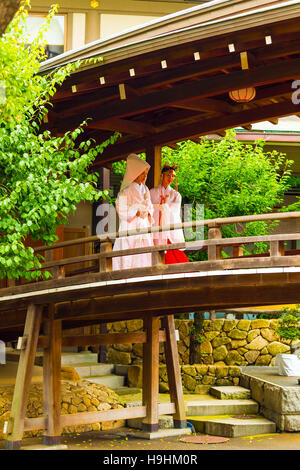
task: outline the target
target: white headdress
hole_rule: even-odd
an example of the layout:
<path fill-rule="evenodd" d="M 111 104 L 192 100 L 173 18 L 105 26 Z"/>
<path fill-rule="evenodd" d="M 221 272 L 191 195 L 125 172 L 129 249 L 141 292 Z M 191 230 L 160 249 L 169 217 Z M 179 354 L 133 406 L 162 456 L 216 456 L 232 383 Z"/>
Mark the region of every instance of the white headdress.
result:
<path fill-rule="evenodd" d="M 124 189 L 132 183 L 139 175 L 145 171 L 145 170 L 150 168 L 150 165 L 135 154 L 132 153 L 128 155 L 126 164 L 126 168 L 123 180 L 121 186 L 120 190 Z"/>

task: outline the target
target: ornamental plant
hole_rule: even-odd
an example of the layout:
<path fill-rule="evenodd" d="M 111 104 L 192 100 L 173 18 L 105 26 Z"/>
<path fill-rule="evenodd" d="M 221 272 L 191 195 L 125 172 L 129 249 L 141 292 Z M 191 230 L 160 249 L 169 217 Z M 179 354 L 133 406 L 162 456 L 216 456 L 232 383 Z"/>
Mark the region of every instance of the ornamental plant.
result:
<path fill-rule="evenodd" d="M 0 236 L 0 277 L 17 278 L 24 277 L 28 280 L 41 276 L 41 256 L 36 255 L 31 247 L 26 245 L 26 239 L 40 240 L 42 244 L 50 245 L 58 239 L 55 233 L 57 226 L 66 222 L 69 213 L 75 210 L 78 203 L 83 200 L 92 201 L 107 196 L 107 192 L 97 191 L 98 174 L 88 171 L 95 158 L 108 145 L 114 142 L 119 134 L 112 135 L 110 139 L 95 147 L 93 140 L 82 140 L 86 122 L 58 137 L 53 135 L 48 131 L 40 131 L 41 125 L 51 106 L 50 100 L 58 88 L 70 74 L 79 68 L 84 61 L 72 63 L 43 74 L 39 73 L 40 62 L 46 58 L 44 36 L 51 20 L 57 11 L 57 6 L 52 6 L 44 25 L 38 33 L 32 44 L 28 45 L 28 38 L 26 32 L 26 18 L 30 7 L 29 0 L 24 0 L 19 10 L 0 39 Z M 49 277 L 50 273 L 44 273 L 45 277 Z"/>
<path fill-rule="evenodd" d="M 294 341 L 300 339 L 300 305 L 296 305 L 295 307 L 284 309 L 282 310 L 278 328 L 277 327 L 276 331 L 280 336 L 280 337 L 288 340 L 290 344 Z"/>

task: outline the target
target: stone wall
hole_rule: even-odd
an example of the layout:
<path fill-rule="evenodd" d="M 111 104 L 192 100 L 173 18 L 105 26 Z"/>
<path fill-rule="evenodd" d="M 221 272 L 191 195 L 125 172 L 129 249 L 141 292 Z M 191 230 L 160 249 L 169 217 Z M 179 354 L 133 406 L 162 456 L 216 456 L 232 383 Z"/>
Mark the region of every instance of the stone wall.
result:
<path fill-rule="evenodd" d="M 92 383 L 84 380 L 79 382 L 63 381 L 61 383 L 62 400 L 61 401 L 61 414 L 69 414 L 92 411 L 105 411 L 119 408 L 123 408 L 120 398 L 111 390 L 103 385 Z M 12 400 L 13 397 L 14 385 L 2 385 L 0 388 L 0 439 L 5 439 L 6 435 L 3 432 L 4 423 L 9 419 Z M 26 417 L 33 418 L 43 416 L 43 395 L 41 383 L 31 384 Z M 105 430 L 122 427 L 126 424 L 124 420 L 114 420 L 82 425 L 63 427 L 63 433 L 86 432 L 86 431 Z M 39 431 L 28 431 L 24 433 L 25 437 L 43 436 L 43 430 Z"/>
<path fill-rule="evenodd" d="M 276 354 L 289 352 L 290 348 L 285 340 L 281 340 L 276 331 L 278 320 L 273 319 L 237 320 L 218 319 L 214 320 L 204 320 L 203 327 L 197 339 L 195 360 L 195 364 L 217 365 L 221 366 L 246 365 L 266 366 L 273 365 Z M 112 345 L 107 348 L 107 362 L 117 364 L 138 364 L 142 362 L 142 344 L 128 344 L 124 345 Z M 180 340 L 178 344 L 179 360 L 181 365 L 190 365 L 190 346 L 194 323 L 193 320 L 181 320 L 177 319 L 174 324 L 179 331 Z M 133 320 L 125 322 L 115 322 L 107 325 L 108 332 L 126 332 L 141 331 L 143 326 L 142 320 Z M 160 362 L 165 363 L 163 344 L 160 343 Z"/>
<path fill-rule="evenodd" d="M 239 385 L 240 367 L 236 366 L 221 366 L 197 364 L 198 365 L 181 365 L 181 374 L 183 389 L 184 392 L 189 393 L 203 394 L 208 392 L 209 388 L 213 385 L 223 386 L 228 385 Z M 138 364 L 129 366 L 128 372 L 128 385 L 131 387 L 135 387 L 142 388 L 142 380 L 143 374 L 142 365 Z M 167 370 L 165 365 L 161 365 L 159 369 L 159 391 L 162 393 L 169 391 L 168 379 L 167 374 Z"/>

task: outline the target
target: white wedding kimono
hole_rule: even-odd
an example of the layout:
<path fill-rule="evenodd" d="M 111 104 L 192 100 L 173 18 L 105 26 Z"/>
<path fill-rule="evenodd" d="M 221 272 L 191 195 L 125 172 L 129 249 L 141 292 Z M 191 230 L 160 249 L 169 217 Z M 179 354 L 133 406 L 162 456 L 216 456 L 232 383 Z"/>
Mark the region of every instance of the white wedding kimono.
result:
<path fill-rule="evenodd" d="M 178 223 L 181 223 L 181 203 L 182 199 L 180 193 L 169 186 L 165 188 L 161 185 L 150 189 L 150 194 L 154 209 L 154 225 L 157 226 L 170 225 Z M 153 240 L 155 245 L 167 244 L 168 240 L 172 243 L 177 243 L 184 242 L 184 237 L 182 228 L 177 230 L 153 233 Z"/>
<path fill-rule="evenodd" d="M 148 214 L 150 214 L 152 220 L 153 212 L 153 206 L 151 202 L 149 189 L 143 184 L 138 184 L 133 182 L 123 190 L 119 192 L 116 202 L 116 209 L 120 219 L 119 232 L 149 227 L 151 226 L 151 221 L 149 221 Z M 145 254 L 131 255 L 113 258 L 112 266 L 114 270 L 127 269 L 151 266 L 152 262 L 151 253 L 143 253 Z M 116 239 L 113 250 L 120 250 L 136 248 L 153 245 L 152 233 L 138 235 L 128 236 Z M 135 216 L 139 210 L 140 216 Z"/>

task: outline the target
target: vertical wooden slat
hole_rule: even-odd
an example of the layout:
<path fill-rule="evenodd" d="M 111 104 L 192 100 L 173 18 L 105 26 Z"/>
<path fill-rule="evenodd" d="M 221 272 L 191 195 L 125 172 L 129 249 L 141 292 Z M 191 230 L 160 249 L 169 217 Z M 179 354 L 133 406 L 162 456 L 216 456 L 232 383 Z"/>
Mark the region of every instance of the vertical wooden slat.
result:
<path fill-rule="evenodd" d="M 165 263 L 165 256 L 164 251 L 161 251 L 157 252 L 152 252 L 152 266 L 157 266 L 166 264 Z"/>
<path fill-rule="evenodd" d="M 180 369 L 175 327 L 174 316 L 169 314 L 168 316 L 164 317 L 162 323 L 166 333 L 166 340 L 164 344 L 167 369 L 170 393 L 170 401 L 175 403 L 176 413 L 173 415 L 175 428 L 184 428 L 187 426 L 186 422 L 184 398 L 183 393 Z"/>
<path fill-rule="evenodd" d="M 147 185 L 150 189 L 159 184 L 160 177 L 161 173 L 161 148 L 162 147 L 158 146 L 151 145 L 146 148 L 146 160 L 150 165 L 150 167 L 147 179 Z"/>
<path fill-rule="evenodd" d="M 243 256 L 244 252 L 244 250 L 243 246 L 234 246 L 233 249 L 233 257 L 238 257 Z"/>
<path fill-rule="evenodd" d="M 111 271 L 112 269 L 112 258 L 100 258 L 99 265 L 99 270 L 100 272 L 104 272 Z M 107 242 L 101 242 L 100 249 L 100 253 L 104 253 L 111 252 L 112 250 L 112 243 L 109 241 L 105 241 Z"/>
<path fill-rule="evenodd" d="M 221 259 L 221 247 L 219 246 L 208 246 L 208 260 L 211 261 L 219 259 Z M 220 228 L 214 224 L 210 224 L 209 226 L 208 235 L 208 239 L 217 239 L 222 238 L 222 233 Z"/>
<path fill-rule="evenodd" d="M 27 338 L 25 349 L 21 350 L 15 385 L 13 398 L 10 416 L 8 424 L 8 430 L 5 447 L 8 449 L 16 449 L 20 448 L 24 429 L 24 419 L 25 419 L 33 368 L 40 330 L 42 314 L 42 306 L 37 306 L 31 303 L 28 308 L 26 318 L 23 336 Z"/>
<path fill-rule="evenodd" d="M 154 317 L 150 315 L 144 318 L 144 329 L 147 336 L 147 340 L 143 347 L 143 405 L 146 406 L 147 415 L 143 423 L 143 430 L 150 432 L 158 431 L 158 403 L 159 381 L 159 333 L 160 321 L 159 317 Z"/>
<path fill-rule="evenodd" d="M 43 362 L 43 401 L 44 415 L 47 420 L 47 428 L 44 434 L 43 443 L 49 445 L 58 444 L 61 439 L 61 426 L 60 422 L 61 410 L 61 362 L 62 326 L 61 320 L 55 320 L 54 315 L 54 305 L 49 305 L 48 317 L 44 325 L 44 333 L 48 338 L 48 347 L 44 349 Z"/>
<path fill-rule="evenodd" d="M 270 256 L 284 256 L 284 241 L 271 241 L 270 244 Z"/>

